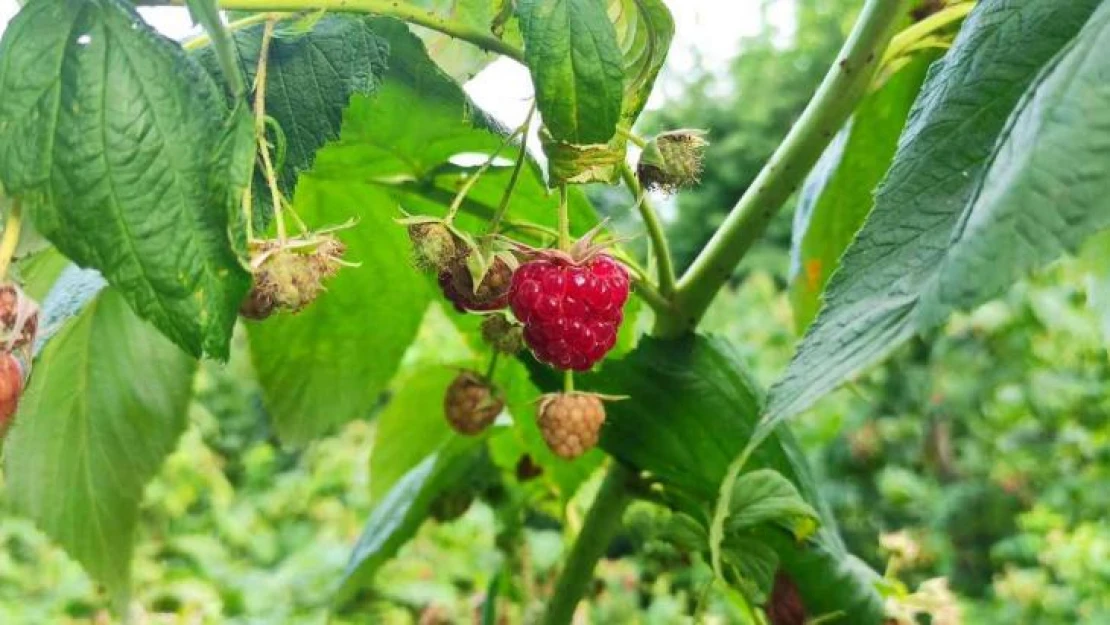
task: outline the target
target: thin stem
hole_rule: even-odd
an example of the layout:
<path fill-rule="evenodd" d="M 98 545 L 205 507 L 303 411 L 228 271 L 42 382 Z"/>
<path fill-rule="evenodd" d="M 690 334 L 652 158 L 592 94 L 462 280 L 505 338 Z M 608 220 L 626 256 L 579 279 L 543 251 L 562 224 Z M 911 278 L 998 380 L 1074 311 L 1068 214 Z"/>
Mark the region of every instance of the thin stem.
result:
<path fill-rule="evenodd" d="M 679 314 L 657 319 L 655 334 L 663 336 L 676 336 L 692 331 L 719 290 L 729 278 L 738 262 L 761 236 L 776 213 L 798 186 L 867 91 L 881 54 L 890 40 L 896 22 L 903 14 L 907 0 L 867 0 L 856 25 L 816 93 L 783 142 L 678 283 L 674 300 Z"/>
<path fill-rule="evenodd" d="M 215 17 L 215 24 L 209 24 L 208 20 L 204 20 L 205 29 L 211 41 L 222 72 L 229 85 L 233 97 L 237 101 L 246 95 L 246 82 L 241 68 L 236 57 L 236 53 L 229 29 L 224 26 L 218 13 Z"/>
<path fill-rule="evenodd" d="M 521 143 L 511 176 L 489 227 L 488 231 L 491 235 L 497 232 L 508 208 L 511 197 L 514 191 L 524 164 L 527 158 L 527 141 L 536 107 L 533 103 L 519 131 L 521 139 Z"/>
<path fill-rule="evenodd" d="M 256 13 L 235 21 L 228 23 L 226 27 L 226 31 L 231 33 L 271 19 L 278 21 L 285 19 L 291 19 L 297 17 L 300 13 L 288 13 L 271 12 L 267 13 Z M 187 51 L 193 51 L 213 43 L 213 40 L 206 31 L 182 43 L 182 48 Z"/>
<path fill-rule="evenodd" d="M 634 173 L 628 165 L 624 164 L 621 169 L 621 178 L 637 200 L 637 206 L 648 233 L 657 265 L 657 274 L 659 285 L 659 289 L 663 296 L 668 298 L 675 292 L 676 280 L 673 259 L 665 232 L 657 212 L 650 202 Z"/>
<path fill-rule="evenodd" d="M 568 192 L 566 184 L 561 184 L 559 190 L 558 223 L 559 249 L 563 251 L 568 251 L 571 246 L 568 199 Z"/>
<path fill-rule="evenodd" d="M 450 224 L 453 220 L 459 211 L 463 202 L 473 187 L 481 177 L 497 159 L 502 151 L 520 134 L 522 128 L 518 128 L 516 131 L 505 137 L 503 141 L 478 169 L 470 176 L 465 181 L 456 194 L 449 207 L 447 214 L 444 219 L 446 223 Z"/>
<path fill-rule="evenodd" d="M 572 370 L 564 370 L 564 392 L 568 393 L 572 393 L 575 389 L 574 382 L 574 375 Z"/>
<path fill-rule="evenodd" d="M 622 126 L 618 125 L 616 128 L 616 133 L 641 149 L 646 148 L 648 141 Z"/>
<path fill-rule="evenodd" d="M 367 14 L 396 18 L 406 22 L 419 25 L 471 43 L 482 49 L 523 62 L 523 51 L 515 46 L 500 39 L 491 32 L 454 20 L 445 18 L 431 11 L 421 8 L 417 3 L 401 2 L 394 0 L 218 0 L 219 9 L 236 10 L 290 12 L 303 10 L 322 9 L 329 11 Z M 156 6 L 183 5 L 184 0 L 139 0 L 137 4 Z"/>
<path fill-rule="evenodd" d="M 271 19 L 266 22 L 260 46 L 259 58 L 255 83 L 255 102 L 254 106 L 256 143 L 263 163 L 265 177 L 271 193 L 274 217 L 276 226 L 278 241 L 283 244 L 286 240 L 287 234 L 283 216 L 283 198 L 277 183 L 277 179 L 270 156 L 268 144 L 265 137 L 265 106 L 268 53 L 276 21 Z"/>
<path fill-rule="evenodd" d="M 577 605 L 593 578 L 593 571 L 621 524 L 621 517 L 631 498 L 629 486 L 635 475 L 618 462 L 613 461 L 596 496 L 558 580 L 555 590 L 542 621 L 543 625 L 566 625 L 571 622 Z"/>
<path fill-rule="evenodd" d="M 918 42 L 929 37 L 937 31 L 965 18 L 969 14 L 976 4 L 973 0 L 951 5 L 906 28 L 893 37 L 883 55 L 882 65 L 888 63 L 895 58 L 911 51 Z"/>
<path fill-rule="evenodd" d="M 22 208 L 19 200 L 13 198 L 10 203 L 9 209 L 2 237 L 0 241 L 0 280 L 7 278 L 7 272 L 19 242 L 22 223 Z"/>
<path fill-rule="evenodd" d="M 674 309 L 671 301 L 660 293 L 649 281 L 641 279 L 635 279 L 633 293 L 646 303 L 656 314 L 661 316 L 674 314 Z"/>
<path fill-rule="evenodd" d="M 499 357 L 499 352 L 495 349 L 492 353 L 484 377 L 485 381 L 492 381 L 495 372 Z"/>

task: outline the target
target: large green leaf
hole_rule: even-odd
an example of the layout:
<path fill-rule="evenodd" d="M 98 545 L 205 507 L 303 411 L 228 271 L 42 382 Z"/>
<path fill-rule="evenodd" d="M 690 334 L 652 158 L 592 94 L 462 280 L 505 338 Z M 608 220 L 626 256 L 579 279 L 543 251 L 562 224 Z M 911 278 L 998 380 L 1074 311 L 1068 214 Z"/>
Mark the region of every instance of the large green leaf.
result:
<path fill-rule="evenodd" d="M 908 113 L 921 86 L 933 54 L 923 54 L 918 56 L 879 89 L 865 98 L 849 121 L 826 150 L 804 184 L 795 214 L 791 263 L 791 299 L 796 327 L 802 332 L 818 312 L 820 297 L 842 254 L 851 242 L 873 206 L 873 193 L 890 166 Z"/>
<path fill-rule="evenodd" d="M 379 83 L 389 56 L 389 44 L 372 30 L 367 19 L 348 15 L 327 15 L 315 23 L 311 31 L 298 37 L 272 39 L 267 63 L 266 114 L 276 121 L 284 137 L 284 158 L 278 171 L 279 186 L 283 193 L 292 194 L 299 174 L 311 166 L 318 149 L 328 141 L 338 138 L 344 111 L 353 95 L 371 93 Z M 263 30 L 262 24 L 235 32 L 234 39 L 236 56 L 249 84 L 254 84 Z M 265 180 L 260 170 L 254 180 L 256 206 L 266 209 L 257 221 L 261 224 L 268 223 L 270 200 Z M 207 46 L 196 53 L 197 60 L 215 77 L 227 85 L 213 46 Z"/>
<path fill-rule="evenodd" d="M 556 140 L 576 144 L 604 144 L 613 137 L 621 115 L 624 85 L 624 62 L 613 25 L 609 20 L 601 0 L 519 0 L 517 8 L 525 49 L 525 59 L 531 73 L 536 92 L 537 104 L 547 129 Z"/>
<path fill-rule="evenodd" d="M 76 263 L 98 269 L 127 299 L 136 311 L 190 353 L 226 357 L 236 312 L 250 281 L 229 240 L 229 207 L 234 190 L 227 161 L 219 155 L 228 133 L 240 125 L 229 117 L 214 85 L 174 42 L 159 36 L 142 22 L 129 5 L 118 0 L 42 0 L 25 7 L 10 24 L 0 48 L 0 177 L 8 193 L 24 198 L 37 229 Z"/>
<path fill-rule="evenodd" d="M 335 224 L 356 217 L 357 225 L 338 234 L 347 246 L 346 258 L 362 265 L 341 270 L 318 300 L 298 315 L 280 315 L 259 323 L 247 323 L 253 360 L 262 389 L 266 406 L 283 440 L 300 444 L 350 420 L 369 416 L 415 335 L 432 295 L 431 285 L 408 266 L 409 248 L 406 232 L 392 221 L 399 212 L 398 203 L 379 187 L 361 181 L 319 181 L 308 175 L 302 177 L 294 202 L 295 210 L 311 224 Z"/>
<path fill-rule="evenodd" d="M 1074 243 L 1056 237 L 1075 235 L 1064 223 L 1086 208 L 1092 190 L 1105 187 L 1089 156 L 1104 136 L 1107 107 L 1097 107 L 1097 88 L 1078 74 L 1098 69 L 1097 61 L 1076 60 L 1077 52 L 1065 56 L 1056 72 L 1042 73 L 1042 69 L 1070 42 L 1100 3 L 1096 0 L 1033 0 L 1017 3 L 1006 0 L 983 0 L 969 16 L 948 55 L 933 68 L 914 107 L 891 168 L 877 192 L 874 210 L 843 258 L 826 291 L 825 304 L 780 383 L 771 391 L 764 433 L 779 420 L 799 412 L 858 371 L 886 356 L 913 332 L 935 324 L 954 306 L 967 306 L 997 293 L 1017 272 L 1053 256 Z M 1027 198 L 1010 210 L 997 201 L 1007 182 L 1038 190 L 1038 198 Z M 1039 176 L 1031 173 L 1011 146 L 1020 147 L 1047 170 Z M 1067 134 L 1082 142 L 1075 150 L 1060 150 L 1054 141 Z M 1010 115 L 1033 83 L 1039 87 L 1009 124 Z M 1083 182 L 1080 189 L 1062 195 L 1060 181 Z M 1070 170 L 1086 173 L 1077 178 Z"/>
<path fill-rule="evenodd" d="M 626 464 L 646 472 L 662 486 L 662 498 L 698 520 L 705 531 L 720 485 L 731 462 L 755 430 L 762 405 L 758 391 L 731 347 L 722 340 L 695 336 L 673 341 L 645 338 L 627 358 L 608 361 L 599 373 L 577 376 L 578 387 L 629 398 L 607 404 L 608 417 L 600 441 L 604 449 Z M 755 452 L 747 470 L 771 469 L 791 482 L 804 501 L 821 515 L 821 525 L 813 536 L 799 543 L 792 533 L 774 527 L 761 529 L 759 538 L 773 545 L 785 571 L 797 581 L 809 613 L 816 616 L 843 610 L 845 622 L 867 624 L 882 623 L 882 603 L 872 584 L 876 575 L 859 567 L 845 549 L 827 507 L 809 471 L 804 454 L 788 431 L 782 428 Z M 837 592 L 827 592 L 826 580 L 836 580 Z"/>
<path fill-rule="evenodd" d="M 52 338 L 38 358 L 14 426 L 6 443 L 4 468 L 8 492 L 17 511 L 32 518 L 119 601 L 127 594 L 133 539 L 144 485 L 155 473 L 184 428 L 195 362 L 133 313 L 118 290 L 111 288 L 102 291 Z M 58 292 L 47 298 L 46 315 L 55 318 L 53 300 L 63 305 L 84 295 Z M 70 283 L 59 281 L 57 292 Z"/>

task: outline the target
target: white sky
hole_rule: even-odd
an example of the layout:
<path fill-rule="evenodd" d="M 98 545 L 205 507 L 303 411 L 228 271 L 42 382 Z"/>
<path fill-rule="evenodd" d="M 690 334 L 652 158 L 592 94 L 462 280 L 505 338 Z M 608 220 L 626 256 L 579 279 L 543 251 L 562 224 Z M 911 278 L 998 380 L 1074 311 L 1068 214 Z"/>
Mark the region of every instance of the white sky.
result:
<path fill-rule="evenodd" d="M 705 66 L 722 65 L 737 51 L 740 38 L 759 32 L 763 1 L 768 1 L 772 5 L 767 17 L 782 29 L 786 37 L 792 20 L 792 3 L 780 0 L 669 0 L 668 4 L 676 20 L 676 38 L 663 76 L 649 107 L 658 106 L 667 93 L 681 88 L 681 76 L 691 70 L 700 56 Z M 523 67 L 511 61 L 500 61 L 486 69 L 467 85 L 467 91 L 481 107 L 510 127 L 515 127 L 523 121 L 532 92 L 527 73 Z M 168 36 L 181 39 L 196 33 L 184 8 L 177 7 L 161 8 L 139 8 L 146 21 Z M 20 7 L 16 0 L 0 0 L 0 33 Z"/>

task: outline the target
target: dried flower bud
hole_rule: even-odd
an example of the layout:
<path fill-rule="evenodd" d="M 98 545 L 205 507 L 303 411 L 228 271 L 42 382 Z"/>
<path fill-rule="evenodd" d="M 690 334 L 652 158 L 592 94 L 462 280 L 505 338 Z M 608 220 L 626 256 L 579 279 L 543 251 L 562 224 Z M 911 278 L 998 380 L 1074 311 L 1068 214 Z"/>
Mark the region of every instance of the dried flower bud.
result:
<path fill-rule="evenodd" d="M 283 245 L 276 241 L 265 241 L 257 243 L 254 253 L 252 289 L 240 308 L 240 314 L 247 319 L 262 320 L 279 311 L 298 312 L 313 302 L 324 289 L 323 282 L 338 273 L 345 245 L 332 235 L 322 235 L 310 242 L 290 241 Z"/>
<path fill-rule="evenodd" d="M 428 221 L 408 224 L 408 234 L 412 245 L 413 263 L 421 271 L 438 273 L 445 270 L 459 257 L 460 253 L 464 251 L 456 241 L 456 237 L 445 224 L 438 221 Z"/>
<path fill-rule="evenodd" d="M 506 354 L 517 354 L 523 347 L 523 327 L 511 321 L 503 314 L 494 314 L 486 317 L 481 326 L 482 336 L 486 343 L 499 352 Z"/>
<path fill-rule="evenodd" d="M 641 154 L 637 168 L 637 177 L 646 190 L 657 190 L 672 193 L 679 189 L 694 186 L 699 182 L 703 166 L 704 149 L 710 144 L 705 138 L 706 132 L 701 130 L 682 129 L 661 133 L 649 141 Z"/>

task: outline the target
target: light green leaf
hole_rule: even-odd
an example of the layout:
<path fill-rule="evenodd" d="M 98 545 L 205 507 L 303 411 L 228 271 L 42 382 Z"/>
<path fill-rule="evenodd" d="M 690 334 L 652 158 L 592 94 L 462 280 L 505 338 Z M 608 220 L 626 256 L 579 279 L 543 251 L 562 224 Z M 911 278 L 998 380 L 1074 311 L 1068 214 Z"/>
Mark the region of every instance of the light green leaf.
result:
<path fill-rule="evenodd" d="M 1110 347 L 1110 231 L 1103 231 L 1090 238 L 1085 246 L 1081 257 L 1083 264 L 1087 270 L 1087 294 L 1088 304 L 1098 317 L 1104 343 Z"/>
<path fill-rule="evenodd" d="M 536 92 L 537 103 L 546 127 L 557 141 L 583 145 L 606 143 L 612 138 L 621 116 L 624 87 L 624 62 L 613 25 L 609 20 L 601 0 L 519 0 L 517 8 L 525 49 L 525 59 L 531 73 Z"/>
<path fill-rule="evenodd" d="M 791 262 L 791 295 L 795 324 L 803 332 L 817 314 L 825 284 L 838 266 L 841 256 L 852 241 L 873 206 L 873 193 L 890 167 L 906 118 L 935 55 L 929 53 L 919 55 L 887 81 L 882 88 L 866 97 L 815 166 L 804 184 L 795 214 Z"/>
<path fill-rule="evenodd" d="M 510 22 L 506 19 L 512 16 L 512 0 L 409 0 L 404 4 L 411 4 L 431 12 L 440 17 L 481 32 L 499 33 L 501 38 L 518 46 L 522 41 L 515 22 Z M 485 51 L 471 43 L 434 30 L 412 25 L 412 29 L 426 45 L 428 53 L 447 74 L 461 83 L 471 78 L 498 56 Z"/>
<path fill-rule="evenodd" d="M 780 473 L 770 469 L 759 469 L 742 475 L 734 484 L 730 514 L 726 521 L 727 532 L 736 532 L 767 523 L 777 524 L 790 530 L 798 540 L 804 539 L 816 529 L 819 519 L 817 512 L 803 500 L 796 487 Z"/>
<path fill-rule="evenodd" d="M 675 26 L 670 12 L 663 0 L 608 0 L 608 15 L 614 26 L 617 41 L 622 53 L 624 69 L 624 91 L 621 120 L 624 125 L 631 128 L 650 97 L 657 75 L 665 63 L 674 34 Z"/>
<path fill-rule="evenodd" d="M 1104 187 L 1104 176 L 1090 174 L 1093 161 L 1082 162 L 1103 139 L 1107 108 L 1093 105 L 1098 89 L 1080 75 L 1098 67 L 1097 61 L 1084 61 L 1073 52 L 1061 61 L 1064 70 L 1043 74 L 1042 69 L 1070 42 L 1099 4 L 1098 0 L 1010 2 L 1006 0 L 983 0 L 969 16 L 950 51 L 932 70 L 912 113 L 892 166 L 877 193 L 875 207 L 829 283 L 824 306 L 779 384 L 772 390 L 765 421 L 753 444 L 780 420 L 801 411 L 860 370 L 886 356 L 915 331 L 934 325 L 954 306 L 966 306 L 998 293 L 1018 272 L 1057 254 L 1074 242 L 1055 238 L 1075 235 L 1064 223 L 1086 207 L 1092 190 Z M 1025 168 L 1010 146 L 1027 148 L 1039 163 L 1051 155 L 1059 159 L 1040 176 L 1009 180 L 1030 189 L 1059 193 L 1071 167 L 1085 174 L 1081 188 L 1061 197 L 1028 197 L 1013 211 L 997 213 L 1005 179 Z M 1060 157 L 1055 144 L 1060 136 L 1088 133 L 1075 150 Z M 1010 124 L 1008 120 L 1030 85 L 1037 85 L 1036 92 Z M 1016 217 L 1034 206 L 1040 219 L 1036 232 L 1029 229 L 1031 220 Z M 990 242 L 990 267 L 977 262 L 987 250 L 978 241 Z M 1093 120 L 1077 117 L 1085 112 L 1095 116 Z M 980 268 L 970 281 L 968 269 Z"/>
<path fill-rule="evenodd" d="M 297 315 L 281 315 L 247 326 L 253 361 L 262 389 L 264 401 L 282 439 L 292 443 L 303 443 L 349 420 L 369 417 L 417 331 L 432 294 L 431 285 L 408 265 L 409 247 L 406 232 L 392 221 L 399 212 L 397 201 L 379 187 L 363 182 L 317 180 L 307 175 L 302 178 L 294 202 L 294 209 L 311 224 L 338 224 L 355 217 L 358 224 L 337 234 L 347 247 L 345 258 L 362 265 L 342 269 L 315 303 Z"/>
<path fill-rule="evenodd" d="M 150 30 L 129 5 L 118 0 L 42 0 L 25 7 L 9 25 L 0 47 L 0 169 L 0 177 L 8 193 L 23 198 L 38 230 L 76 263 L 98 269 L 127 299 L 134 309 L 188 352 L 225 358 L 238 306 L 249 285 L 249 277 L 231 247 L 229 209 L 231 186 L 216 152 L 224 136 L 227 111 L 210 79 L 175 44 Z"/>
<path fill-rule="evenodd" d="M 135 315 L 117 289 L 104 290 L 49 341 L 35 365 L 14 426 L 6 442 L 4 471 L 8 492 L 17 511 L 33 519 L 121 603 L 127 593 L 133 540 L 144 485 L 154 475 L 184 429 L 195 362 Z"/>

